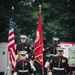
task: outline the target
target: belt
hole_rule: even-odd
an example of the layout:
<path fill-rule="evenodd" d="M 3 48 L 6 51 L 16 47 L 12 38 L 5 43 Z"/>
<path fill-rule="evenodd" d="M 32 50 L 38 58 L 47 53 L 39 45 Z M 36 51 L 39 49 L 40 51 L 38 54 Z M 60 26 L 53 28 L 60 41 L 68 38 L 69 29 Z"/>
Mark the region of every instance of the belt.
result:
<path fill-rule="evenodd" d="M 19 70 L 19 72 L 28 72 L 28 70 Z"/>
<path fill-rule="evenodd" d="M 52 69 L 57 70 L 64 70 L 64 68 L 57 68 L 55 67 Z"/>

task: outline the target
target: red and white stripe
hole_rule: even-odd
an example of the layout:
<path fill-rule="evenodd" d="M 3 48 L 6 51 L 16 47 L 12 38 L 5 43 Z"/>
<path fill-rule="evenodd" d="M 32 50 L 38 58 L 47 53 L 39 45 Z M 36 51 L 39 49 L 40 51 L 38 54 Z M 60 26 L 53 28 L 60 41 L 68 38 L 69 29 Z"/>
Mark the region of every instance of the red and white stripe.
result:
<path fill-rule="evenodd" d="M 15 49 L 16 51 L 15 46 L 15 42 L 14 33 L 14 29 L 13 28 L 9 30 L 8 37 L 8 46 L 9 58 L 10 60 L 9 61 L 11 65 L 10 65 L 12 70 L 14 70 L 16 62 L 15 61 Z"/>

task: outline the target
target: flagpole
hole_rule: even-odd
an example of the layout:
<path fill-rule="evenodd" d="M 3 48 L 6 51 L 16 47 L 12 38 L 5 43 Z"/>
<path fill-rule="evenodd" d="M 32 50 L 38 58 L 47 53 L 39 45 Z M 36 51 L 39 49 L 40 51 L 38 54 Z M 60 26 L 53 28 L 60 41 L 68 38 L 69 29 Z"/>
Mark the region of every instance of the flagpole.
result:
<path fill-rule="evenodd" d="M 13 17 L 13 12 L 14 8 L 13 6 L 11 7 L 12 11 L 12 15 Z M 9 61 L 7 62 L 7 66 L 9 66 L 9 64 L 11 68 L 11 66 L 10 64 Z M 7 59 L 8 60 L 10 59 L 8 58 L 9 56 L 8 56 Z M 8 52 L 7 56 L 8 54 L 9 55 L 9 52 Z"/>
<path fill-rule="evenodd" d="M 13 17 L 14 7 L 13 5 L 11 8 L 12 11 L 12 15 L 11 16 L 13 21 Z M 12 65 L 11 63 L 10 66 L 11 69 L 10 74 L 12 75 L 13 74 Z"/>
<path fill-rule="evenodd" d="M 41 3 L 39 6 L 39 14 L 41 11 Z M 44 75 L 44 69 L 42 69 L 42 75 Z"/>
<path fill-rule="evenodd" d="M 36 35 L 34 43 L 34 57 L 35 55 L 34 59 L 39 63 L 41 71 L 41 75 L 43 75 L 44 74 L 43 69 L 44 69 L 43 58 L 43 44 L 42 31 L 42 18 L 41 9 L 41 5 L 39 5 L 39 10 L 38 23 L 36 31 Z"/>
<path fill-rule="evenodd" d="M 12 75 L 12 63 L 11 65 L 10 61 L 8 61 L 7 73 L 7 75 Z M 11 17 L 13 17 L 13 15 L 14 7 L 12 5 L 11 9 L 12 13 Z M 8 54 L 9 56 L 8 57 L 10 57 L 9 51 Z M 9 60 L 10 58 L 7 59 Z"/>

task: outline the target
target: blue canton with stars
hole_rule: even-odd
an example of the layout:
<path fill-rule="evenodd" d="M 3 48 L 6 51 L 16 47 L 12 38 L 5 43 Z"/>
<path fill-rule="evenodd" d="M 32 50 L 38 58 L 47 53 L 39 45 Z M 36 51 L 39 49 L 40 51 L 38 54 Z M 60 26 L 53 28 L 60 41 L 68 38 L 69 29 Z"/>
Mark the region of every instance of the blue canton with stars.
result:
<path fill-rule="evenodd" d="M 9 28 L 12 29 L 13 27 L 13 20 L 14 19 L 10 18 Z"/>

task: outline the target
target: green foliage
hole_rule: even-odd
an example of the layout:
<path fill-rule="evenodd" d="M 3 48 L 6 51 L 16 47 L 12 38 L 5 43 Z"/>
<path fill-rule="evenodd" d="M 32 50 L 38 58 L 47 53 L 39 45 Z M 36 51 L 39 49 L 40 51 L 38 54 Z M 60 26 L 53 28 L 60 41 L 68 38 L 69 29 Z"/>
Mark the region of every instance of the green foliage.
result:
<path fill-rule="evenodd" d="M 16 43 L 20 42 L 19 38 L 20 34 L 26 34 L 28 36 L 30 35 L 33 40 L 33 41 L 27 41 L 31 43 L 33 43 L 34 42 L 35 38 L 35 34 L 37 25 L 38 18 L 39 6 L 40 3 L 42 6 L 42 16 L 43 32 L 43 36 L 44 44 L 47 46 L 52 43 L 52 37 L 56 36 L 60 38 L 60 41 L 75 41 L 75 14 L 74 15 L 75 11 L 75 5 L 74 3 L 75 1 L 71 0 L 67 1 L 68 0 L 39 0 L 41 1 L 37 0 L 14 0 L 10 1 L 10 0 L 5 1 L 1 0 L 0 3 L 0 33 L 1 31 L 0 35 L 0 39 L 2 38 L 1 42 L 3 41 L 7 41 L 8 36 L 7 36 L 9 28 L 9 19 L 11 15 L 12 11 L 11 12 L 11 7 L 13 6 L 15 7 L 14 12 L 14 26 Z"/>

